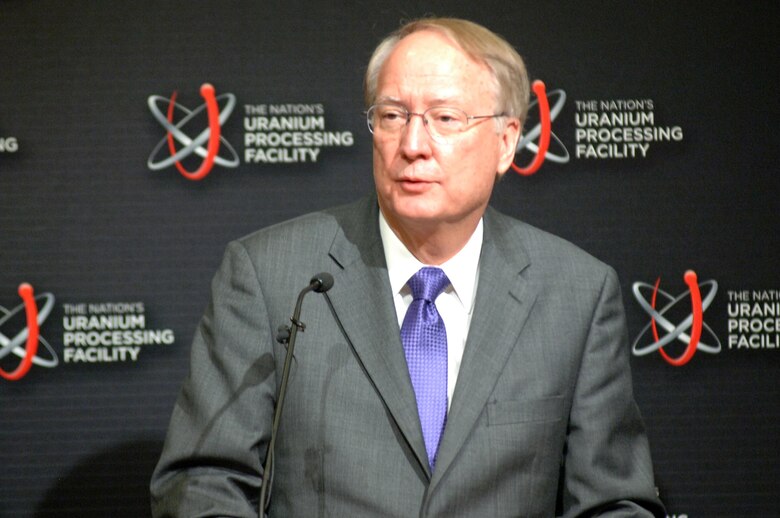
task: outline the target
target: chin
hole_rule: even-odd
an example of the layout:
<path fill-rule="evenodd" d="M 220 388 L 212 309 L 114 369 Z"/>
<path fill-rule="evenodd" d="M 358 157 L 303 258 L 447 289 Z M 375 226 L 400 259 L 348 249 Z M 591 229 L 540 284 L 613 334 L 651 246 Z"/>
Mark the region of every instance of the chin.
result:
<path fill-rule="evenodd" d="M 409 221 L 414 221 L 421 222 L 439 220 L 442 216 L 441 212 L 437 207 L 427 203 L 402 203 L 393 205 L 393 211 L 397 217 Z"/>

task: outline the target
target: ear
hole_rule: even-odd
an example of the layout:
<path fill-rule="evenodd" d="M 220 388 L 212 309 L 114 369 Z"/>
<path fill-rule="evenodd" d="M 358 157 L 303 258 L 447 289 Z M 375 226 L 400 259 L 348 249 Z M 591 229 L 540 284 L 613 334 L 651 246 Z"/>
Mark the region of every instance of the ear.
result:
<path fill-rule="evenodd" d="M 517 144 L 520 137 L 520 131 L 521 125 L 519 119 L 515 118 L 508 118 L 500 135 L 500 153 L 497 173 L 500 177 L 509 169 L 515 157 Z"/>

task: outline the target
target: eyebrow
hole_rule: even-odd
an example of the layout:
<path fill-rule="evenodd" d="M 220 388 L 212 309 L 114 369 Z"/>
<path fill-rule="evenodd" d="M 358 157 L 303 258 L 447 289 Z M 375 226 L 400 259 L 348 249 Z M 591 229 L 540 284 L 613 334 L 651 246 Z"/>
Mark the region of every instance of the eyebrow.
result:
<path fill-rule="evenodd" d="M 452 106 L 459 107 L 459 104 L 454 97 L 445 98 L 441 97 L 433 99 L 426 103 L 426 107 L 441 106 Z M 393 104 L 406 107 L 406 104 L 398 98 L 390 96 L 383 96 L 381 97 L 377 97 L 375 103 L 378 104 Z"/>
<path fill-rule="evenodd" d="M 399 104 L 403 104 L 401 101 L 396 98 L 393 98 L 388 96 L 385 96 L 381 97 L 377 97 L 374 102 L 378 104 L 382 103 Z"/>

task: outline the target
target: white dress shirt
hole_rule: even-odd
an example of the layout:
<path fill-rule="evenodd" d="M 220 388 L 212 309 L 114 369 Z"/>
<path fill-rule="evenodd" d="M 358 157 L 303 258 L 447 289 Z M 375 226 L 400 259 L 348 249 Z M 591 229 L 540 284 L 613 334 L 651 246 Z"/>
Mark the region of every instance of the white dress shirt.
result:
<path fill-rule="evenodd" d="M 451 283 L 435 300 L 436 307 L 444 322 L 447 336 L 448 360 L 448 410 L 451 401 L 463 354 L 472 316 L 478 281 L 478 268 L 483 238 L 483 224 L 481 218 L 477 227 L 467 243 L 456 255 L 438 267 L 444 271 Z M 409 251 L 392 230 L 380 210 L 379 219 L 380 233 L 383 244 L 391 288 L 394 296 L 394 302 L 400 331 L 407 310 L 412 301 L 412 293 L 406 282 L 421 268 L 429 265 L 423 264 Z"/>

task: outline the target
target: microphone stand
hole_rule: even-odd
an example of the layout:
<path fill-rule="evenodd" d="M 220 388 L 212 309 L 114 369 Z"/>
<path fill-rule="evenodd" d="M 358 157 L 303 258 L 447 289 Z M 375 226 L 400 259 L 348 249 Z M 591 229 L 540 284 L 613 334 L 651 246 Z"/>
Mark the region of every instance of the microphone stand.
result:
<path fill-rule="evenodd" d="M 270 502 L 269 482 L 272 477 L 274 458 L 274 449 L 286 394 L 292 360 L 294 356 L 294 347 L 298 330 L 305 331 L 305 324 L 299 320 L 304 296 L 311 291 L 323 293 L 331 288 L 334 280 L 330 274 L 323 272 L 312 278 L 308 286 L 303 289 L 298 296 L 294 312 L 291 318 L 292 326 L 281 326 L 276 340 L 283 344 L 287 343 L 287 348 L 281 381 L 276 398 L 276 406 L 273 418 L 271 436 L 268 447 L 263 472 L 259 506 L 259 517 L 263 518 L 267 507 Z"/>

